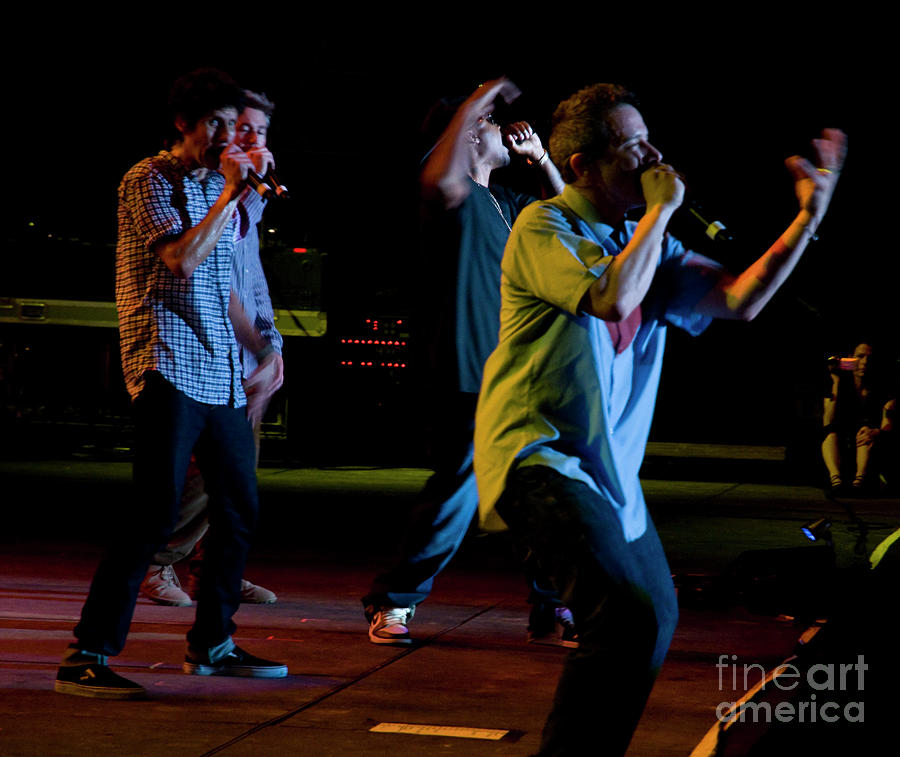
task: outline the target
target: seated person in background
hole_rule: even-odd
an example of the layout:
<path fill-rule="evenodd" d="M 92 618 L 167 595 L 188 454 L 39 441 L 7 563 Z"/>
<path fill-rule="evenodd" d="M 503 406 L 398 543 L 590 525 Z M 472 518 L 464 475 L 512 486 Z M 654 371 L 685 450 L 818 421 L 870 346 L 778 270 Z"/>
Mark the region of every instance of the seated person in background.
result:
<path fill-rule="evenodd" d="M 850 358 L 830 360 L 824 400 L 824 435 L 821 452 L 829 475 L 828 492 L 832 494 L 847 493 L 844 483 L 843 469 L 849 458 L 854 458 L 853 477 L 848 493 L 863 494 L 878 481 L 879 474 L 885 482 L 897 475 L 890 470 L 897 464 L 888 451 L 892 444 L 893 417 L 896 403 L 896 394 L 886 385 L 885 376 L 879 371 L 873 355 L 873 347 L 864 341 L 856 346 Z"/>

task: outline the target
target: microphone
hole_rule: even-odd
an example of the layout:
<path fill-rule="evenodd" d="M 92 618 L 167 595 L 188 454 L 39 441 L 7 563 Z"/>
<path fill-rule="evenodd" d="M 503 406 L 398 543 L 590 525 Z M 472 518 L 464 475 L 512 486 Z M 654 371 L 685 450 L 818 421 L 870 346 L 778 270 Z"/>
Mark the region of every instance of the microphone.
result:
<path fill-rule="evenodd" d="M 272 167 L 270 166 L 265 177 L 268 183 L 272 186 L 277 197 L 283 199 L 287 199 L 291 196 L 288 190 L 277 177 Z"/>
<path fill-rule="evenodd" d="M 690 196 L 686 192 L 686 196 L 682 206 L 692 218 L 702 224 L 705 233 L 707 237 L 715 242 L 733 242 L 734 238 L 731 232 L 729 232 L 721 221 L 716 220 L 708 221 L 708 215 L 704 210 L 701 204 Z M 679 178 L 685 186 L 687 191 L 687 183 L 683 175 L 677 174 Z M 649 170 L 659 164 L 654 163 L 647 166 L 644 170 Z"/>
<path fill-rule="evenodd" d="M 269 200 L 275 198 L 287 199 L 290 195 L 286 187 L 278 181 L 273 171 L 269 170 L 264 177 L 251 170 L 247 175 L 247 183 L 264 199 Z"/>
<path fill-rule="evenodd" d="M 707 214 L 696 200 L 688 199 L 684 205 L 685 208 L 690 215 L 703 225 L 706 236 L 715 242 L 730 242 L 735 241 L 732 233 L 728 231 L 723 223 L 717 220 L 710 221 Z"/>
<path fill-rule="evenodd" d="M 268 200 L 275 196 L 275 193 L 272 187 L 266 182 L 264 178 L 260 176 L 255 172 L 250 170 L 247 175 L 246 180 L 249 186 L 256 190 L 262 198 Z"/>

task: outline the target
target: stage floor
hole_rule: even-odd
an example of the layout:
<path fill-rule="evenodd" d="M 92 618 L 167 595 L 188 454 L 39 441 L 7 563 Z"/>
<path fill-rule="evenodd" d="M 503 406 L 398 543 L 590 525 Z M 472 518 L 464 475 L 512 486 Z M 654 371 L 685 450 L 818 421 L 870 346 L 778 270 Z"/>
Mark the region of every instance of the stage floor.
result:
<path fill-rule="evenodd" d="M 471 535 L 411 624 L 417 643 L 407 649 L 370 644 L 360 600 L 376 570 L 387 567 L 398 545 L 404 513 L 428 475 L 425 470 L 392 468 L 260 469 L 260 489 L 264 512 L 246 576 L 278 593 L 277 604 L 240 608 L 236 642 L 255 654 L 288 663 L 289 677 L 277 680 L 218 679 L 184 675 L 179 669 L 193 609 L 162 607 L 140 599 L 128 643 L 113 667 L 148 688 L 149 701 L 111 702 L 55 694 L 55 669 L 78 615 L 104 542 L 115 534 L 115 511 L 128 506 L 128 463 L 67 460 L 0 463 L 8 528 L 0 539 L 0 755 L 160 755 L 185 757 L 300 754 L 318 757 L 358 755 L 533 755 L 566 650 L 526 643 L 527 608 L 524 581 L 504 537 Z M 900 501 L 884 499 L 853 501 L 852 507 L 826 500 L 816 488 L 747 482 L 645 481 L 645 492 L 683 593 L 681 620 L 668 658 L 628 754 L 634 757 L 689 756 L 716 722 L 716 707 L 745 693 L 715 666 L 720 659 L 772 669 L 790 655 L 811 618 L 793 612 L 791 595 L 725 596 L 716 580 L 761 561 L 737 558 L 825 549 L 803 538 L 800 526 L 823 515 L 831 519 L 838 564 L 859 560 L 859 521 L 866 522 L 869 548 L 900 526 Z M 599 744 L 584 755 L 603 754 Z"/>

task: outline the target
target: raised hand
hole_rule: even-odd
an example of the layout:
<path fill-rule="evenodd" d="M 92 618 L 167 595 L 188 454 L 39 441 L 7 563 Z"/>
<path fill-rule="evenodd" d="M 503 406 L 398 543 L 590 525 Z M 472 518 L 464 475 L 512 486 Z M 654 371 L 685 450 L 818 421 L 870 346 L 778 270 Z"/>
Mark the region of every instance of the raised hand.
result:
<path fill-rule="evenodd" d="M 521 90 L 511 81 L 504 76 L 481 84 L 469 97 L 462 107 L 478 120 L 492 113 L 497 99 L 502 98 L 507 105 L 520 96 Z"/>
<path fill-rule="evenodd" d="M 799 156 L 793 156 L 784 161 L 795 182 L 795 190 L 801 209 L 808 211 L 815 218 L 821 218 L 826 211 L 846 158 L 847 150 L 847 136 L 839 129 L 824 129 L 821 137 L 812 141 L 815 163 Z"/>
<path fill-rule="evenodd" d="M 253 169 L 259 176 L 264 176 L 270 168 L 274 170 L 275 166 L 274 157 L 267 147 L 255 147 L 246 151 L 247 156 L 251 159 L 253 165 Z"/>
<path fill-rule="evenodd" d="M 222 152 L 220 158 L 220 166 L 226 182 L 225 191 L 230 193 L 232 199 L 236 198 L 243 190 L 248 172 L 253 168 L 253 163 L 246 153 L 234 144 L 229 144 Z"/>
<path fill-rule="evenodd" d="M 681 204 L 684 196 L 684 183 L 680 174 L 669 164 L 657 163 L 644 170 L 640 177 L 643 193 L 648 207 L 656 205 L 678 208 Z"/>
<path fill-rule="evenodd" d="M 533 161 L 539 160 L 543 155 L 545 151 L 540 139 L 531 126 L 524 120 L 502 126 L 502 132 L 505 142 L 511 151 Z"/>

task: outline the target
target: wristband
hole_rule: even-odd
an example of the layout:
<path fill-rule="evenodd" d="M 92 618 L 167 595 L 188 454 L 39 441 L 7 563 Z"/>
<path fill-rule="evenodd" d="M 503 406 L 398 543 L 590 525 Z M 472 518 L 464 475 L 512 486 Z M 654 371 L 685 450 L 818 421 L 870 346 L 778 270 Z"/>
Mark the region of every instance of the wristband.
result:
<path fill-rule="evenodd" d="M 815 226 L 812 221 L 802 226 L 798 237 L 794 245 L 788 245 L 784 240 L 784 235 L 780 236 L 771 249 L 777 254 L 782 254 L 792 251 L 801 242 L 803 235 L 809 234 L 809 242 L 815 242 L 819 240 L 817 232 L 817 223 Z"/>
<path fill-rule="evenodd" d="M 809 233 L 809 242 L 815 242 L 819 240 L 819 237 L 817 232 L 818 224 L 812 227 L 812 221 L 810 224 L 803 227 L 803 231 L 801 235 L 804 233 Z"/>
<path fill-rule="evenodd" d="M 530 158 L 527 162 L 531 165 L 541 167 L 548 158 L 548 152 L 545 148 L 543 155 L 536 161 L 531 161 Z"/>

